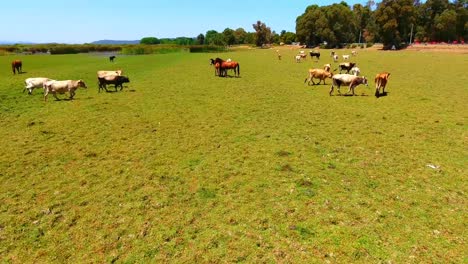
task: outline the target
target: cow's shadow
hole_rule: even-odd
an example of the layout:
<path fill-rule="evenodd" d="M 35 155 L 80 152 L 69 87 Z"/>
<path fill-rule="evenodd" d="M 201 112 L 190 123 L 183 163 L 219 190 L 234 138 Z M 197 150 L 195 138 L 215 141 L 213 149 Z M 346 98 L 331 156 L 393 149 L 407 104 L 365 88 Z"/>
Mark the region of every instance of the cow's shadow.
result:
<path fill-rule="evenodd" d="M 384 93 L 380 93 L 376 96 L 377 98 L 384 97 L 388 96 L 388 92 L 382 92 Z"/>

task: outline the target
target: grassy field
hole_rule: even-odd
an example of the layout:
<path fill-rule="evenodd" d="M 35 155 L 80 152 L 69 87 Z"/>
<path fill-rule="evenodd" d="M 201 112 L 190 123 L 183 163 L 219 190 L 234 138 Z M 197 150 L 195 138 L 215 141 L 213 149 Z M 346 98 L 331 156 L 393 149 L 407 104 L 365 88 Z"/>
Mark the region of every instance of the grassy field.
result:
<path fill-rule="evenodd" d="M 274 50 L 243 50 L 222 54 L 173 54 L 117 57 L 115 64 L 110 64 L 106 57 L 87 55 L 22 56 L 24 74 L 12 76 L 9 64 L 13 57 L 0 56 L 0 219 L 0 263 L 237 263 L 467 263 L 467 148 L 468 56 L 450 53 L 389 52 L 360 50 L 355 60 L 364 76 L 369 76 L 369 87 L 356 87 L 357 96 L 328 96 L 330 80 L 324 85 L 308 86 L 303 83 L 308 69 L 332 62 L 323 50 L 320 63 L 308 59 L 301 63 L 294 63 L 295 50 L 283 49 L 283 60 L 279 61 Z M 77 90 L 75 100 L 43 101 L 42 90 L 35 90 L 32 96 L 22 93 L 24 78 L 40 76 L 61 79 L 84 79 L 89 89 Z M 122 92 L 98 93 L 96 71 L 122 68 L 132 81 Z M 240 61 L 241 78 L 217 78 L 209 61 L 215 55 Z M 373 77 L 382 70 L 391 72 L 387 97 L 374 98 Z"/>

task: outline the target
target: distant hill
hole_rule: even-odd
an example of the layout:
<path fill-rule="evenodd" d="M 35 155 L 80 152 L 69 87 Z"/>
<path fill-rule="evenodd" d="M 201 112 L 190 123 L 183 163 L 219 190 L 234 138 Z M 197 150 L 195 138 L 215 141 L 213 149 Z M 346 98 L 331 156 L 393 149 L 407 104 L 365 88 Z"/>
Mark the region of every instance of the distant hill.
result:
<path fill-rule="evenodd" d="M 101 40 L 97 41 L 91 42 L 91 44 L 114 44 L 118 45 L 123 44 L 139 44 L 140 42 L 140 40 Z"/>
<path fill-rule="evenodd" d="M 0 45 L 7 45 L 22 44 L 36 44 L 32 42 L 18 41 L 6 41 L 0 40 Z"/>

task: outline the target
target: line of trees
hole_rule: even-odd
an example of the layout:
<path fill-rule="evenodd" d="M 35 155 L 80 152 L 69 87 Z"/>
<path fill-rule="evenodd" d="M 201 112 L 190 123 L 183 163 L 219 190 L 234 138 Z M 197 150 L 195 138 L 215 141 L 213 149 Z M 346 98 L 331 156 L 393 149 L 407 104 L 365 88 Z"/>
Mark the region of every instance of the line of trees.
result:
<path fill-rule="evenodd" d="M 382 42 L 387 49 L 393 45 L 398 48 L 408 42 L 413 28 L 413 40 L 424 42 L 440 42 L 463 41 L 468 38 L 468 0 L 455 0 L 451 2 L 447 0 L 428 0 L 423 3 L 419 0 L 384 0 L 375 6 L 375 1 L 369 0 L 366 5 L 356 4 L 351 7 L 344 2 L 327 6 L 312 5 L 307 7 L 304 13 L 296 18 L 296 36 L 297 40 L 310 46 L 324 44 L 329 47 L 335 47 L 340 46 L 344 43 L 363 42 Z"/>
<path fill-rule="evenodd" d="M 242 44 L 249 45 L 254 45 L 261 46 L 265 44 L 278 44 L 282 43 L 286 44 L 290 44 L 296 40 L 296 34 L 292 32 L 282 31 L 278 34 L 270 29 L 266 24 L 258 20 L 256 23 L 252 25 L 255 32 L 248 32 L 243 28 L 232 29 L 228 28 L 221 32 L 217 32 L 216 30 L 210 30 L 205 33 L 207 34 L 200 34 L 195 38 L 186 38 L 186 37 L 171 39 L 159 39 L 155 37 L 145 37 L 140 40 L 140 44 L 164 44 L 187 45 L 206 45 L 219 46 L 242 45 Z"/>

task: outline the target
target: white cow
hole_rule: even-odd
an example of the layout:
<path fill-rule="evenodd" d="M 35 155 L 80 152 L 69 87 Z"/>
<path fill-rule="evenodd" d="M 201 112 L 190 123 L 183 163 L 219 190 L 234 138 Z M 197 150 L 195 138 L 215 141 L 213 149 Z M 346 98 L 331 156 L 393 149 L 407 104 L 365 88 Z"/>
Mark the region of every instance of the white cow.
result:
<path fill-rule="evenodd" d="M 339 58 L 337 54 L 336 54 L 332 56 L 334 57 L 333 58 L 334 62 L 337 62 Z"/>
<path fill-rule="evenodd" d="M 295 60 L 298 64 L 301 60 L 301 55 L 296 55 L 295 58 Z"/>
<path fill-rule="evenodd" d="M 62 94 L 63 94 L 67 92 L 70 94 L 70 99 L 73 99 L 76 90 L 79 87 L 87 88 L 86 84 L 81 80 L 65 80 L 63 81 L 49 81 L 45 83 L 44 84 L 44 89 L 45 91 L 44 96 L 44 100 L 47 101 L 47 97 L 49 93 L 52 93 L 54 97 L 58 100 L 60 99 L 56 96 L 57 93 Z"/>
<path fill-rule="evenodd" d="M 363 76 L 358 76 L 347 74 L 337 74 L 332 76 L 332 85 L 330 89 L 329 95 L 331 96 L 335 85 L 336 87 L 337 85 L 337 90 L 340 95 L 341 95 L 340 90 L 340 86 L 343 85 L 349 85 L 348 94 L 351 90 L 352 91 L 352 95 L 355 95 L 354 90 L 354 88 L 360 84 L 365 84 L 367 87 L 368 85 L 367 79 Z"/>
<path fill-rule="evenodd" d="M 32 91 L 36 88 L 43 88 L 45 82 L 50 81 L 51 81 L 51 79 L 42 77 L 37 77 L 33 78 L 27 78 L 25 81 L 25 87 L 23 91 L 24 94 L 24 91 L 28 90 L 28 94 L 32 94 Z"/>
<path fill-rule="evenodd" d="M 350 55 L 342 55 L 344 61 L 345 60 L 349 60 Z"/>
<path fill-rule="evenodd" d="M 102 71 L 97 71 L 97 74 L 98 78 L 102 78 L 108 75 L 114 75 L 121 76 L 122 74 L 122 70 L 109 71 L 105 70 L 100 70 Z"/>
<path fill-rule="evenodd" d="M 355 66 L 356 67 L 354 67 L 350 70 L 351 74 L 356 75 L 354 76 L 359 76 L 360 74 L 360 70 L 359 68 Z"/>

